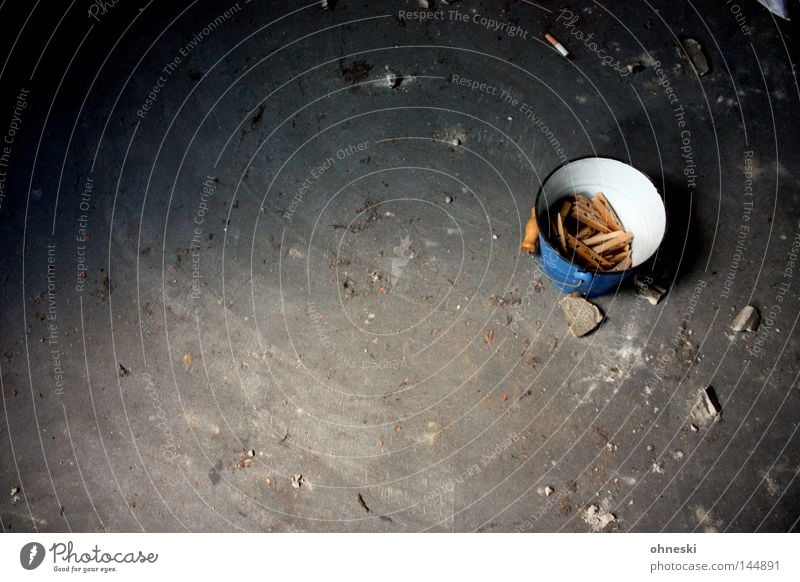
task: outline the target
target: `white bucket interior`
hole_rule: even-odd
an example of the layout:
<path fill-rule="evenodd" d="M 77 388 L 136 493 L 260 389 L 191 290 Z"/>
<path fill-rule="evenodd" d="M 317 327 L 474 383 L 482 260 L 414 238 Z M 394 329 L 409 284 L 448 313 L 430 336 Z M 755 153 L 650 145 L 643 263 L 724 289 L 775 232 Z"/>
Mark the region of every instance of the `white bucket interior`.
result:
<path fill-rule="evenodd" d="M 665 233 L 666 219 L 663 202 L 655 187 L 646 175 L 632 167 L 619 161 L 606 158 L 585 158 L 565 165 L 553 173 L 543 185 L 537 208 L 537 215 L 541 217 L 540 221 L 545 233 L 549 221 L 548 210 L 561 199 L 578 194 L 593 198 L 601 191 L 614 209 L 626 230 L 634 234 L 632 245 L 632 265 L 637 266 L 649 259 L 660 245 Z"/>

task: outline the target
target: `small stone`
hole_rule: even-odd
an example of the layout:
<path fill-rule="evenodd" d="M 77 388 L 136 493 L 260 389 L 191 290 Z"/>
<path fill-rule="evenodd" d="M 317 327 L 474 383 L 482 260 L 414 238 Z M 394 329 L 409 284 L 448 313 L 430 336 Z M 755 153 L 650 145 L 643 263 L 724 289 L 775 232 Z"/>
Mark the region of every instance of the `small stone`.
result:
<path fill-rule="evenodd" d="M 299 474 L 294 474 L 292 478 L 292 487 L 296 489 L 299 489 L 302 485 L 304 481 L 303 475 Z"/>
<path fill-rule="evenodd" d="M 597 306 L 583 298 L 579 294 L 575 293 L 565 297 L 559 301 L 559 305 L 563 311 L 568 327 L 574 336 L 579 337 L 585 336 L 598 327 L 603 320 L 603 315 Z"/>
<path fill-rule="evenodd" d="M 698 76 L 702 76 L 708 73 L 710 69 L 707 58 L 700 43 L 696 39 L 688 38 L 683 40 L 677 48 L 680 56 L 689 62 Z"/>
<path fill-rule="evenodd" d="M 652 451 L 654 450 L 654 446 L 652 445 L 647 445 L 646 449 L 648 450 L 646 451 Z"/>
<path fill-rule="evenodd" d="M 387 67 L 385 75 L 385 78 L 387 85 L 390 89 L 394 89 L 400 85 L 402 78 L 397 75 L 391 71 Z"/>
<path fill-rule="evenodd" d="M 492 234 L 492 239 L 494 240 L 498 240 L 499 238 L 500 237 L 496 234 Z"/>
<path fill-rule="evenodd" d="M 659 462 L 654 462 L 651 466 L 651 472 L 658 474 L 662 474 L 664 473 L 663 464 Z"/>
<path fill-rule="evenodd" d="M 548 486 L 546 486 L 544 490 L 545 495 L 549 497 L 551 495 L 554 493 L 554 489 L 552 487 Z"/>
<path fill-rule="evenodd" d="M 247 451 L 247 455 L 250 459 L 251 458 L 255 457 L 255 451 L 252 449 L 251 449 Z"/>
<path fill-rule="evenodd" d="M 603 530 L 612 522 L 616 521 L 616 516 L 602 509 L 596 505 L 590 505 L 583 514 L 583 518 L 586 523 L 590 525 L 593 531 L 598 532 Z"/>
<path fill-rule="evenodd" d="M 451 204 L 453 201 L 454 200 L 452 196 L 446 196 L 445 199 L 445 203 L 447 204 Z"/>
<path fill-rule="evenodd" d="M 699 428 L 694 424 L 690 424 L 689 427 L 690 431 L 694 432 L 698 432 L 699 430 Z"/>
<path fill-rule="evenodd" d="M 760 323 L 760 313 L 754 306 L 747 305 L 737 314 L 730 325 L 730 330 L 737 332 L 754 332 L 757 330 Z"/>
<path fill-rule="evenodd" d="M 713 386 L 707 386 L 701 393 L 701 400 L 705 412 L 708 417 L 717 418 L 721 413 L 721 406 Z"/>
<path fill-rule="evenodd" d="M 18 487 L 13 487 L 10 492 L 11 496 L 12 498 L 20 492 L 20 488 Z"/>

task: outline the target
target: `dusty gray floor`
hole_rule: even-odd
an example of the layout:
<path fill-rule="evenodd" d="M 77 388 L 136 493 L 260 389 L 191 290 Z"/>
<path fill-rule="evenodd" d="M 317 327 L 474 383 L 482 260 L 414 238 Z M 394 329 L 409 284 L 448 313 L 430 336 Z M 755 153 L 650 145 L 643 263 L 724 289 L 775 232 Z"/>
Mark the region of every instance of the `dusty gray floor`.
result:
<path fill-rule="evenodd" d="M 10 137 L 0 185 L 2 396 L 0 519 L 4 531 L 443 531 L 590 531 L 584 512 L 592 505 L 616 517 L 604 531 L 785 531 L 798 528 L 798 265 L 794 262 L 800 241 L 797 33 L 753 2 L 622 3 L 435 2 L 443 19 L 420 22 L 398 14 L 418 9 L 416 1 L 373 3 L 339 0 L 331 11 L 298 2 L 121 2 L 105 11 L 55 2 L 39 3 L 0 1 L 0 17 L 13 31 L 3 39 L 1 138 Z M 569 334 L 557 305 L 559 294 L 517 248 L 539 181 L 564 160 L 593 154 L 617 157 L 648 171 L 663 192 L 669 215 L 668 237 L 650 268 L 671 290 L 655 308 L 628 287 L 596 301 L 608 318 L 594 334 L 577 340 Z M 699 78 L 675 50 L 675 41 L 698 38 L 708 56 L 712 72 Z M 759 334 L 728 335 L 733 312 L 751 302 L 765 317 Z M 723 409 L 718 422 L 697 415 L 698 392 L 713 384 Z M 548 29 L 572 51 L 572 59 L 561 58 L 542 38 Z"/>

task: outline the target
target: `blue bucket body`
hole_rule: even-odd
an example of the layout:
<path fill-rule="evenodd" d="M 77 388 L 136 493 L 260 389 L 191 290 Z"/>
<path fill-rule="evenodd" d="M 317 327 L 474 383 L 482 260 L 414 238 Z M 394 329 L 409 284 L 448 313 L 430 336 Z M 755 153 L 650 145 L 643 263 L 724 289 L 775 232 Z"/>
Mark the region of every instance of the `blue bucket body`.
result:
<path fill-rule="evenodd" d="M 625 271 L 616 273 L 608 273 L 592 272 L 573 264 L 552 247 L 541 233 L 539 237 L 540 247 L 540 267 L 542 271 L 555 286 L 562 291 L 568 293 L 576 292 L 589 298 L 604 295 L 615 291 L 623 281 L 633 273 L 635 269 L 629 269 Z"/>
<path fill-rule="evenodd" d="M 594 297 L 616 292 L 624 280 L 632 275 L 636 269 L 653 255 L 663 239 L 665 228 L 665 212 L 663 202 L 655 186 L 647 175 L 623 162 L 609 158 L 587 157 L 571 161 L 553 170 L 542 183 L 536 196 L 535 207 L 540 226 L 540 268 L 559 290 L 568 293 L 576 292 L 587 297 Z M 603 192 L 616 211 L 620 219 L 636 236 L 632 246 L 633 267 L 621 272 L 597 272 L 572 263 L 545 239 L 551 223 L 549 218 L 552 207 L 562 199 L 576 194 L 591 197 L 598 192 Z"/>

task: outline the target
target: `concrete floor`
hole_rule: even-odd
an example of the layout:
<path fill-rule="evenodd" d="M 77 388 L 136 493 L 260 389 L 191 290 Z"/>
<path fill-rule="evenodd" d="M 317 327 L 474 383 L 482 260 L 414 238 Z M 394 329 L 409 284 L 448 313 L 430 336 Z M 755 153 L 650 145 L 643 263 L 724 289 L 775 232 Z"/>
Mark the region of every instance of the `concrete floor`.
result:
<path fill-rule="evenodd" d="M 0 202 L 0 334 L 3 413 L 0 434 L 0 523 L 4 531 L 797 531 L 800 502 L 797 251 L 800 244 L 797 30 L 752 1 L 622 4 L 434 1 L 441 18 L 421 22 L 398 12 L 418 10 L 416 0 L 382 3 L 339 1 L 327 12 L 314 3 L 255 0 L 99 4 L 0 2 L 4 25 L 1 133 L 12 140 L 2 154 Z M 628 286 L 597 300 L 607 319 L 592 336 L 572 338 L 557 305 L 560 294 L 517 247 L 539 182 L 563 160 L 594 154 L 624 159 L 652 175 L 668 206 L 668 237 L 648 269 L 670 289 L 655 307 Z M 712 71 L 699 78 L 674 47 L 689 36 L 703 45 Z M 750 302 L 764 317 L 759 333 L 731 335 L 727 328 L 735 312 Z M 717 421 L 697 413 L 698 393 L 712 384 L 723 409 Z M 564 60 L 542 38 L 550 30 L 573 54 Z"/>

